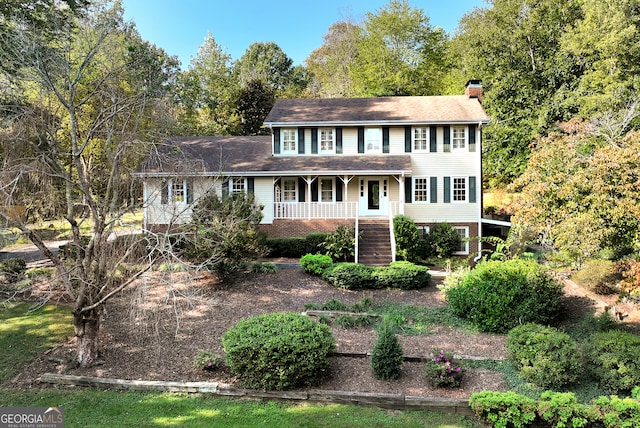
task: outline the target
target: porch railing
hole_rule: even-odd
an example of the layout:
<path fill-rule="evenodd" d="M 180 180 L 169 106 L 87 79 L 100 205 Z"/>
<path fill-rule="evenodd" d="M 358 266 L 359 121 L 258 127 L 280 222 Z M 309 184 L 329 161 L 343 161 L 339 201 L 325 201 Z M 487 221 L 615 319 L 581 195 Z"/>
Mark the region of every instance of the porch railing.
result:
<path fill-rule="evenodd" d="M 337 202 L 333 203 L 323 202 L 274 202 L 274 219 L 320 219 L 345 218 L 347 219 L 356 218 L 358 207 L 357 202 Z"/>

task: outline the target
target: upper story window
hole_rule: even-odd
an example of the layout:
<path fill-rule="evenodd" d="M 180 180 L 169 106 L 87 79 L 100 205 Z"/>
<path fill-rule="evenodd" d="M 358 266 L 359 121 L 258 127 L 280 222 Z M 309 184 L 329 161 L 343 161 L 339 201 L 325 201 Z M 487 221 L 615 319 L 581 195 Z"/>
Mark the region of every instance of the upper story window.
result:
<path fill-rule="evenodd" d="M 453 184 L 452 189 L 452 198 L 453 202 L 467 202 L 467 177 L 452 177 Z"/>
<path fill-rule="evenodd" d="M 333 183 L 333 179 L 328 178 L 324 178 L 320 180 L 320 184 L 321 202 L 333 202 L 334 200 Z"/>
<path fill-rule="evenodd" d="M 429 148 L 428 144 L 429 144 L 428 138 L 429 128 L 427 127 L 413 127 L 413 151 L 427 151 Z"/>
<path fill-rule="evenodd" d="M 382 153 L 382 128 L 367 128 L 365 132 L 365 153 Z"/>
<path fill-rule="evenodd" d="M 319 152 L 324 154 L 329 153 L 335 153 L 335 130 L 332 128 L 319 128 L 319 139 L 320 145 Z"/>
<path fill-rule="evenodd" d="M 281 132 L 283 153 L 297 153 L 297 129 L 292 128 L 288 129 L 282 129 Z"/>
<path fill-rule="evenodd" d="M 467 145 L 466 141 L 467 139 L 467 126 L 456 126 L 452 128 L 452 150 L 458 150 L 465 149 Z"/>
<path fill-rule="evenodd" d="M 282 198 L 284 202 L 297 202 L 297 181 L 294 177 L 294 179 L 283 179 L 283 185 Z"/>

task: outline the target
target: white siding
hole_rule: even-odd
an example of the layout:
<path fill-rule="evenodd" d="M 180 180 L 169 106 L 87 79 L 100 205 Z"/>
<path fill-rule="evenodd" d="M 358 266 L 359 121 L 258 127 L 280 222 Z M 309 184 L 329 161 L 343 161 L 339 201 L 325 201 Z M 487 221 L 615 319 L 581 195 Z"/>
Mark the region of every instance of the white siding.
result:
<path fill-rule="evenodd" d="M 274 203 L 274 185 L 272 177 L 261 177 L 259 178 L 255 178 L 254 183 L 254 193 L 256 202 L 264 206 L 263 211 L 263 218 L 261 223 L 265 224 L 269 224 L 273 223 L 274 215 L 273 211 Z"/>

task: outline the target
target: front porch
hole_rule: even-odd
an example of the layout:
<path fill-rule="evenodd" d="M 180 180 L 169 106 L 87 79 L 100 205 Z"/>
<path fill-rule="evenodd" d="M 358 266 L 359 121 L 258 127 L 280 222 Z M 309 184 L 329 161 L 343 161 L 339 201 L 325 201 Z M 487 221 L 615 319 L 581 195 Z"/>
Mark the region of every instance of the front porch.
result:
<path fill-rule="evenodd" d="M 392 218 L 397 215 L 404 214 L 404 202 L 400 201 L 389 201 L 385 206 L 381 206 L 376 210 L 366 208 L 366 214 L 359 202 L 275 202 L 273 211 L 274 215 L 274 220 L 288 219 L 292 220 L 333 219 L 343 219 L 376 218 L 384 217 Z"/>

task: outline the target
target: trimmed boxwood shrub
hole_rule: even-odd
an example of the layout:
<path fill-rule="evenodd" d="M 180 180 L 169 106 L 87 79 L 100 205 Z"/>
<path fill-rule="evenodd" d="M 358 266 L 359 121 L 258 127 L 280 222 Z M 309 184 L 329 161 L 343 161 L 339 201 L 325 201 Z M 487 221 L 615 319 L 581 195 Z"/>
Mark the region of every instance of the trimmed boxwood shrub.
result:
<path fill-rule="evenodd" d="M 456 315 L 471 322 L 479 329 L 486 332 L 505 333 L 520 324 L 530 322 L 549 325 L 554 323 L 561 315 L 563 286 L 545 270 L 542 266 L 531 260 L 510 260 L 505 262 L 493 261 L 482 263 L 456 279 L 456 283 L 447 285 L 444 292 L 451 308 Z"/>
<path fill-rule="evenodd" d="M 306 316 L 293 313 L 284 312 L 260 315 L 241 321 L 222 335 L 222 342 L 226 357 L 226 362 L 233 374 L 239 378 L 245 387 L 254 389 L 281 390 L 317 384 L 329 370 L 330 365 L 329 354 L 335 350 L 335 342 L 329 326 L 315 322 Z"/>
<path fill-rule="evenodd" d="M 378 267 L 374 269 L 373 275 L 378 284 L 376 288 L 390 288 L 406 290 L 418 289 L 427 285 L 431 277 L 428 268 L 424 266 L 420 266 L 406 261 L 397 261 L 392 263 L 387 267 Z"/>
<path fill-rule="evenodd" d="M 301 258 L 300 263 L 302 267 L 305 272 L 314 275 L 321 276 L 326 269 L 330 267 L 333 263 L 331 257 L 327 255 L 319 254 L 307 254 Z"/>
<path fill-rule="evenodd" d="M 376 281 L 373 275 L 374 267 L 348 262 L 335 264 L 323 272 L 323 279 L 329 282 L 336 287 L 352 290 L 378 288 Z"/>
<path fill-rule="evenodd" d="M 611 330 L 606 332 L 597 333 L 588 340 L 586 354 L 594 376 L 599 380 L 600 385 L 614 392 L 621 391 L 626 392 L 631 391 L 633 387 L 640 384 L 640 336 L 623 331 Z"/>
<path fill-rule="evenodd" d="M 514 328 L 508 333 L 506 347 L 510 358 L 519 370 L 519 375 L 527 381 L 543 388 L 558 388 L 576 382 L 582 373 L 582 365 L 577 345 L 569 335 L 554 328 L 532 323 L 528 323 Z"/>

